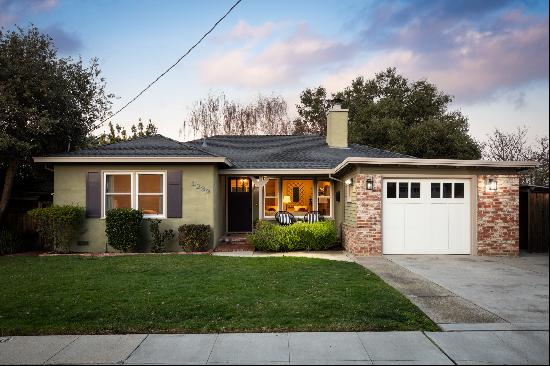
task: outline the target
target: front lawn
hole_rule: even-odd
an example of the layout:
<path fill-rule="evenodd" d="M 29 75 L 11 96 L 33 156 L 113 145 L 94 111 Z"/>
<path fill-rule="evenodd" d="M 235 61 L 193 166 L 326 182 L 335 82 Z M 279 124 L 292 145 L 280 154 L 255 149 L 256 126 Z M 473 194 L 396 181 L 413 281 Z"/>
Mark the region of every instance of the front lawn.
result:
<path fill-rule="evenodd" d="M 135 255 L 111 257 L 0 257 L 0 335 L 132 333 L 312 331 L 421 330 L 438 330 L 433 322 L 404 297 L 373 274 L 357 264 L 316 259 L 280 257 L 274 258 L 251 258 L 175 255 Z"/>

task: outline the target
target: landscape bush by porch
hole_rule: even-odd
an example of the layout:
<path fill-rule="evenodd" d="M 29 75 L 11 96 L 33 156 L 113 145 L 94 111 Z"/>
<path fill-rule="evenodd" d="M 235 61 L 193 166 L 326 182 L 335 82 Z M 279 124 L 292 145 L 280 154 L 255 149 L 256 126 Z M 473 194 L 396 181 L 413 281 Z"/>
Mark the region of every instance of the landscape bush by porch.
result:
<path fill-rule="evenodd" d="M 20 239 L 15 231 L 11 229 L 7 228 L 0 228 L 0 255 L 4 255 L 16 253 L 20 247 Z"/>
<path fill-rule="evenodd" d="M 312 223 L 296 223 L 292 225 L 286 226 L 277 225 L 267 221 L 259 221 L 255 231 L 249 235 L 250 242 L 255 246 L 256 250 L 269 251 L 324 250 L 334 246 L 337 242 L 337 231 L 334 221 L 329 220 L 327 221 Z"/>
<path fill-rule="evenodd" d="M 185 252 L 206 251 L 208 248 L 210 238 L 210 234 L 211 230 L 210 225 L 196 224 L 187 224 L 179 226 L 179 244 Z"/>
<path fill-rule="evenodd" d="M 115 249 L 127 252 L 134 250 L 138 243 L 143 215 L 142 211 L 128 208 L 116 208 L 107 211 L 105 223 L 106 225 L 106 233 L 109 245 Z"/>
<path fill-rule="evenodd" d="M 44 208 L 37 208 L 29 211 L 28 214 L 37 220 L 37 230 L 41 237 L 47 248 L 57 252 L 65 253 L 70 251 L 70 245 L 79 235 L 82 227 L 85 209 L 79 206 L 65 205 L 54 205 Z"/>

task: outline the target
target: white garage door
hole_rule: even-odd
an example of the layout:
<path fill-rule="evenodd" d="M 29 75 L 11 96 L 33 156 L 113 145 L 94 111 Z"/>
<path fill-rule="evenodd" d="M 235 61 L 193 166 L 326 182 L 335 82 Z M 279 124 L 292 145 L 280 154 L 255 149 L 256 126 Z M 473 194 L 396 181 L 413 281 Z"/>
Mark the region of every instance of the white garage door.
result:
<path fill-rule="evenodd" d="M 470 184 L 468 179 L 412 179 L 384 179 L 383 184 L 383 230 L 382 237 L 384 254 L 470 254 Z"/>

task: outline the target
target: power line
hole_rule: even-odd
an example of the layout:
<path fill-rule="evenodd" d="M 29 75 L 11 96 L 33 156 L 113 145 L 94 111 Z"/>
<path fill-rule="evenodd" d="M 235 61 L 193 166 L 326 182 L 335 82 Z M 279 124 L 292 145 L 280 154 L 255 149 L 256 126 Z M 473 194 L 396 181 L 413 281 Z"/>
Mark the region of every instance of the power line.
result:
<path fill-rule="evenodd" d="M 100 127 L 107 121 L 118 114 L 136 100 L 146 91 L 165 75 L 172 69 L 196 47 L 219 25 L 232 11 L 242 0 L 238 0 L 209 30 L 191 47 L 189 48 L 187 52 L 183 55 L 173 64 L 150 83 L 133 98 L 122 107 L 105 119 L 100 122 Z"/>

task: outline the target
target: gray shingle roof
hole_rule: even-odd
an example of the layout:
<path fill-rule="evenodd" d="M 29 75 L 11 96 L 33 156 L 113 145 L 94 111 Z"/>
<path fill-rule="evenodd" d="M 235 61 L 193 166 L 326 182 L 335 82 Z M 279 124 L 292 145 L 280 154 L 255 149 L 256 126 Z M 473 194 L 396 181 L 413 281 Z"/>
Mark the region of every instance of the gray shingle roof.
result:
<path fill-rule="evenodd" d="M 325 136 L 297 135 L 275 136 L 247 135 L 243 136 L 214 136 L 206 139 L 205 147 L 202 139 L 188 142 L 188 143 L 218 155 L 227 157 L 234 164 L 233 168 L 254 169 L 332 169 L 348 157 L 395 158 L 412 158 L 405 155 L 357 144 L 350 144 L 348 149 L 331 148 L 327 145 Z"/>
<path fill-rule="evenodd" d="M 206 151 L 198 146 L 177 141 L 158 134 L 156 135 L 144 137 L 122 142 L 115 143 L 63 153 L 56 154 L 51 156 L 62 157 L 128 157 L 132 156 L 155 157 L 175 156 L 180 157 L 207 157 L 218 156 L 213 153 Z"/>

